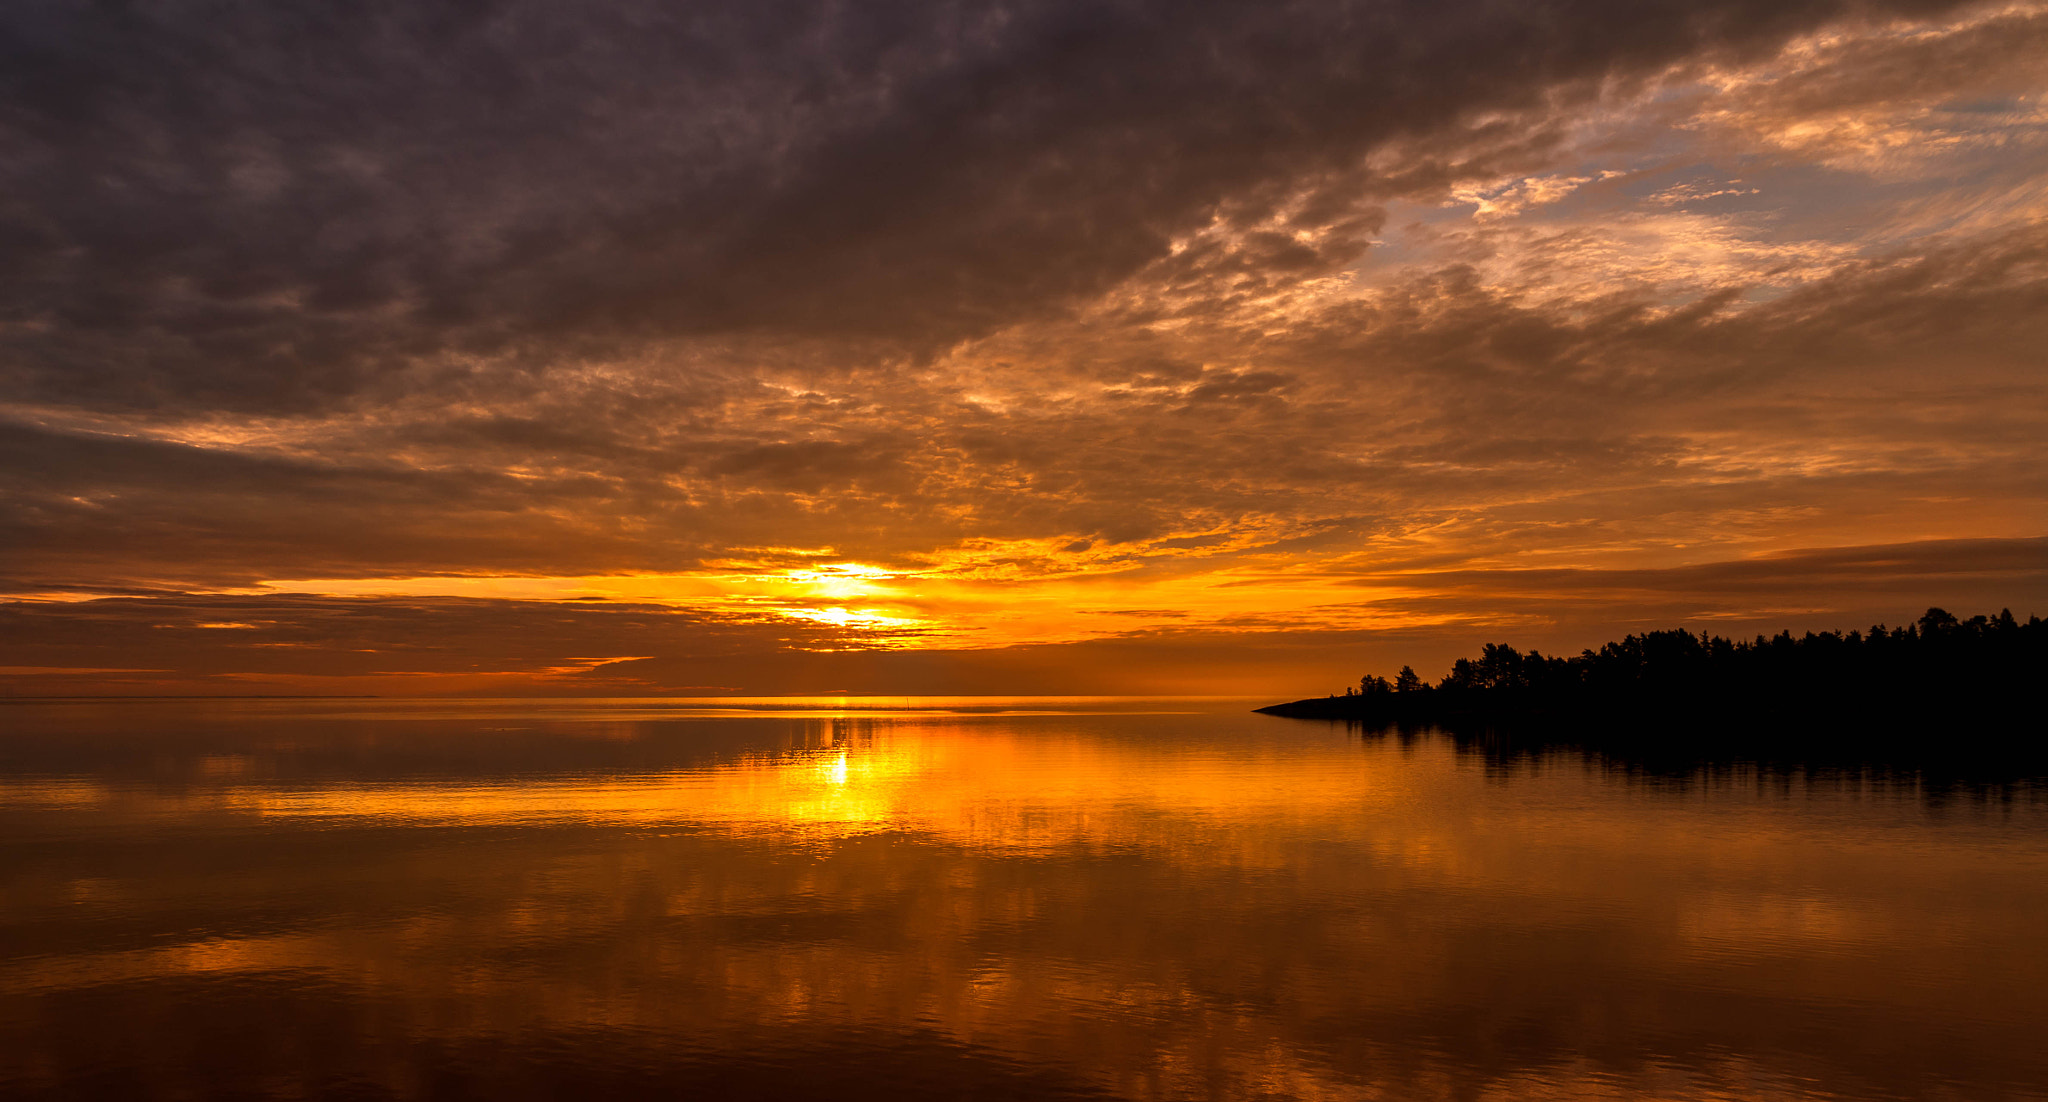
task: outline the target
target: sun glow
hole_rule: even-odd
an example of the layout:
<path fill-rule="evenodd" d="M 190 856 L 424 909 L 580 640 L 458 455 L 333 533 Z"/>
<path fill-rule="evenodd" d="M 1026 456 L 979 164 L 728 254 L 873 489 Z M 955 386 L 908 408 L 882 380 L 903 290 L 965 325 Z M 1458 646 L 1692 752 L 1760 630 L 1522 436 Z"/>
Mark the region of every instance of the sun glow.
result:
<path fill-rule="evenodd" d="M 1414 595 L 1414 587 L 1393 582 L 1363 586 L 1354 572 L 1308 561 L 1284 565 L 1242 560 L 1228 565 L 1219 562 L 1149 564 L 1123 572 L 983 576 L 983 564 L 968 564 L 965 570 L 895 571 L 849 564 L 828 569 L 746 573 L 716 571 L 570 577 L 478 576 L 279 580 L 264 584 L 258 593 L 338 596 L 625 602 L 654 604 L 743 620 L 792 622 L 843 630 L 849 644 L 869 648 L 933 647 L 970 648 L 1079 641 L 1151 629 L 1249 629 L 1260 625 L 1409 626 L 1418 621 L 1414 613 L 1373 607 Z"/>
<path fill-rule="evenodd" d="M 780 614 L 788 617 L 842 627 L 877 629 L 898 629 L 919 627 L 923 622 L 913 618 L 889 615 L 884 609 L 859 609 L 835 606 L 825 608 L 780 610 Z"/>
<path fill-rule="evenodd" d="M 1087 541 L 970 541 L 897 566 L 850 560 L 825 562 L 768 552 L 757 558 L 720 560 L 694 571 L 571 576 L 461 575 L 341 579 L 278 579 L 242 592 L 336 596 L 621 602 L 699 611 L 726 621 L 785 622 L 844 633 L 823 649 L 981 648 L 1082 641 L 1151 630 L 1256 630 L 1277 627 L 1407 627 L 1419 621 L 1406 607 L 1418 590 L 1398 575 L 1366 581 L 1355 562 L 1306 556 L 1275 557 L 1245 533 L 1211 533 L 1113 547 Z M 792 643 L 801 649 L 820 649 L 815 641 Z"/>

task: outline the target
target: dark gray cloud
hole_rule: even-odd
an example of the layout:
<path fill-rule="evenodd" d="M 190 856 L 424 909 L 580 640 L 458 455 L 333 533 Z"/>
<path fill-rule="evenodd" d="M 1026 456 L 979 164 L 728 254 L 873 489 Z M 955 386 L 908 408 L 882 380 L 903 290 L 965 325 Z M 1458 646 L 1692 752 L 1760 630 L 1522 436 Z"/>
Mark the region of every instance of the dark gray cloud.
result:
<path fill-rule="evenodd" d="M 653 335 L 756 332 L 878 337 L 925 347 L 1081 301 L 1165 255 L 1170 239 L 1215 217 L 1254 217 L 1319 173 L 1351 180 L 1375 143 L 1448 125 L 1472 113 L 1530 106 L 1559 85 L 1646 72 L 1681 58 L 1754 52 L 1850 11 L 1939 11 L 1943 3 L 1557 1 L 1509 5 L 1323 1 L 1290 3 L 742 4 L 369 3 L 331 7 L 250 3 L 22 4 L 0 23 L 0 99 L 5 380 L 15 398 L 96 408 L 306 410 L 344 399 L 393 374 L 464 371 L 463 353 L 503 373 L 616 350 Z M 1275 236 L 1249 243 L 1261 272 L 1317 264 L 1314 251 Z M 1296 215 L 1311 224 L 1352 219 L 1340 186 Z"/>

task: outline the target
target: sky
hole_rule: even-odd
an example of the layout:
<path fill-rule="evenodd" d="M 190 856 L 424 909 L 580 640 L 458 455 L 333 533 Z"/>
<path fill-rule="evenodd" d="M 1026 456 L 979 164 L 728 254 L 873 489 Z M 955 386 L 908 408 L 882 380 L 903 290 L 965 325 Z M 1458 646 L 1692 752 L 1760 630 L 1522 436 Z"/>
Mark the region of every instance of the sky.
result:
<path fill-rule="evenodd" d="M 1042 693 L 1310 695 L 1410 663 L 1429 678 L 1484 641 L 1566 653 L 1652 627 L 1737 634 L 1905 623 L 1927 608 L 2048 615 L 2048 5 L 1832 0 L 1095 0 L 282 3 L 21 1 L 0 15 L 0 695 Z"/>

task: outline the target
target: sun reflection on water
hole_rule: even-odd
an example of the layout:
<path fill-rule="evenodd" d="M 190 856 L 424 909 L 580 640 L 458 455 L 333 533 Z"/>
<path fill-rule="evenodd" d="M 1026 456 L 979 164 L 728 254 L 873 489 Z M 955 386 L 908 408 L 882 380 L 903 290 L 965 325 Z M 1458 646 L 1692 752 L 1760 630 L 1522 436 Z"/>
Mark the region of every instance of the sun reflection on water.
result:
<path fill-rule="evenodd" d="M 1572 761 L 1500 772 L 1436 740 L 1364 742 L 1337 729 L 1244 717 L 1083 714 L 1096 704 L 963 715 L 937 711 L 677 720 L 650 701 L 603 708 L 587 702 L 459 708 L 393 705 L 368 702 L 335 710 L 358 725 L 282 724 L 177 758 L 165 740 L 137 742 L 141 774 L 23 775 L 0 781 L 0 827 L 35 842 L 36 862 L 0 898 L 0 927 L 20 950 L 0 976 L 0 997 L 24 1006 L 82 990 L 180 1000 L 172 1031 L 213 984 L 293 984 L 383 1007 L 361 1021 L 397 1032 L 371 1045 L 402 1052 L 420 1036 L 570 1038 L 741 1052 L 824 1033 L 927 1034 L 1127 1096 L 1807 1098 L 1812 1083 L 1851 1097 L 1873 1067 L 1908 1075 L 1939 1055 L 2024 1080 L 2035 1068 L 2020 1035 L 2048 1004 L 2021 976 L 2041 958 L 2032 920 L 2048 902 L 2048 818 L 2021 805 L 2012 824 L 1929 821 L 1912 801 L 1740 785 L 1665 793 Z M 1813 1035 L 1816 1006 L 1846 1023 L 1841 1051 L 1786 1057 L 1781 1038 Z M 45 1050 L 31 1016 L 0 1017 L 0 1053 Z"/>

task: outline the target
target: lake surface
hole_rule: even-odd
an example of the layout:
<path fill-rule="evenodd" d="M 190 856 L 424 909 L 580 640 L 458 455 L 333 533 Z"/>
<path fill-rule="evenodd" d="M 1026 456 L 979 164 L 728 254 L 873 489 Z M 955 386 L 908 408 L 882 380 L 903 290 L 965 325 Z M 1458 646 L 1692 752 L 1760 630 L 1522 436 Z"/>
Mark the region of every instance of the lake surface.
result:
<path fill-rule="evenodd" d="M 1661 776 L 1567 753 L 1500 761 L 1433 737 L 1364 736 L 1339 726 L 1247 714 L 1251 701 L 924 699 L 709 707 L 669 701 L 251 701 L 0 704 L 0 1094 L 12 1098 L 417 1097 L 1611 1099 L 2048 1098 L 2048 794 L 2035 782 L 1960 793 L 1850 771 L 1809 775 L 1736 766 Z"/>

